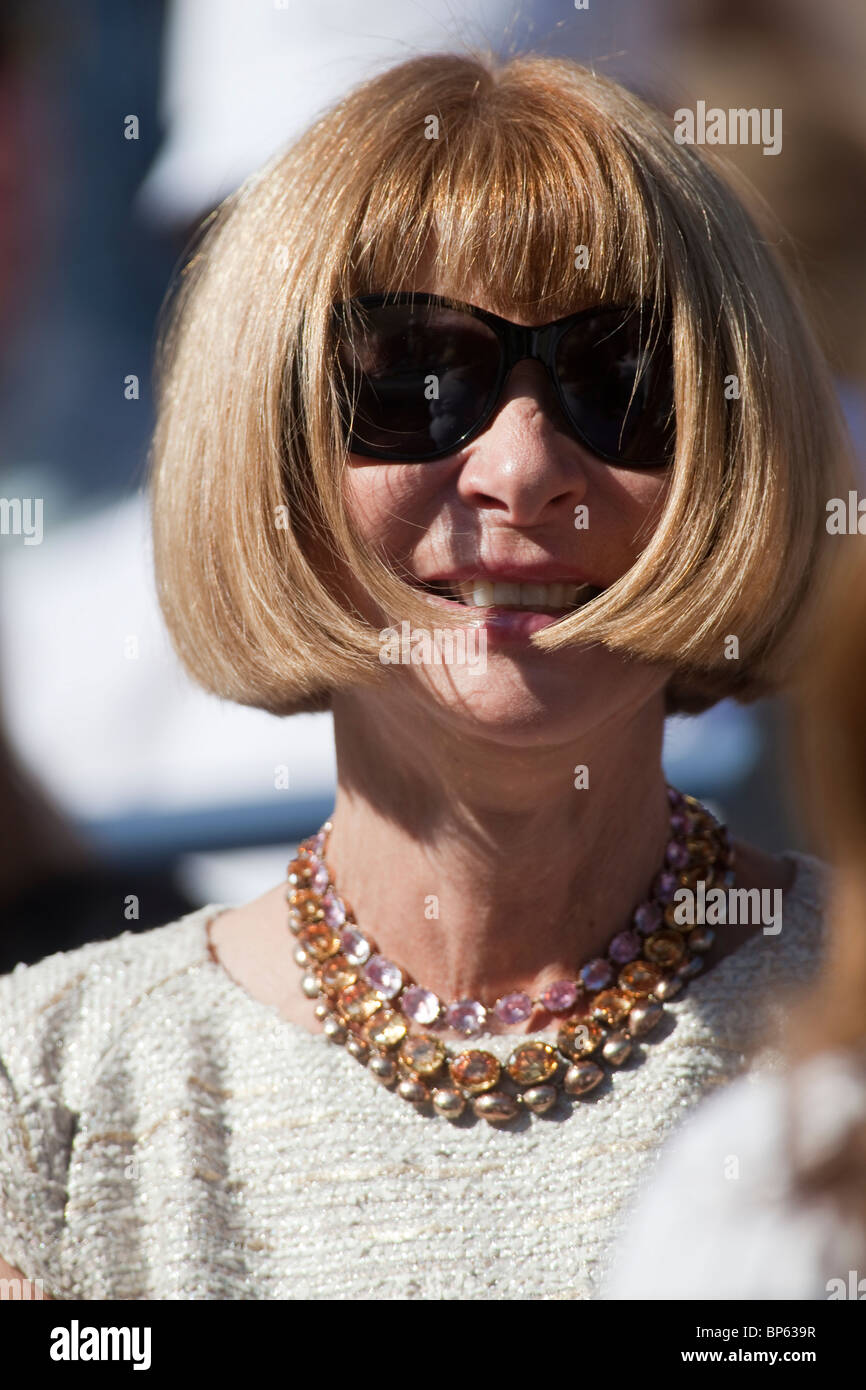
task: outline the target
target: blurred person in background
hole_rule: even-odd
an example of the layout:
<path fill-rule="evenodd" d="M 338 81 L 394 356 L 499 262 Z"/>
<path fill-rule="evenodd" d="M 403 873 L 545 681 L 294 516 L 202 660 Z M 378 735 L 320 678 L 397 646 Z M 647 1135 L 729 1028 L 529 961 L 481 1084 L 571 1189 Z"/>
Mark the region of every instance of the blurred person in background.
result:
<path fill-rule="evenodd" d="M 49 790 L 24 762 L 9 735 L 0 705 L 0 974 L 10 970 L 19 962 L 31 963 L 52 952 L 109 936 L 125 929 L 146 929 L 194 905 L 166 873 L 147 869 L 115 871 L 105 865 L 53 799 Z M 11 362 L 16 335 L 34 273 L 33 232 L 39 201 L 34 181 L 48 137 L 40 90 L 32 75 L 33 45 L 40 42 L 21 5 L 10 4 L 0 13 L 0 346 L 0 371 Z M 3 530 L 0 546 L 21 545 L 21 537 Z M 135 917 L 123 911 L 133 893 L 139 905 Z M 36 557 L 31 548 L 26 558 L 35 565 Z"/>
<path fill-rule="evenodd" d="M 659 18 L 664 30 L 663 58 L 647 71 L 660 103 L 670 114 L 704 100 L 707 108 L 780 110 L 783 147 L 778 155 L 766 157 L 760 144 L 734 142 L 713 148 L 722 156 L 738 194 L 750 206 L 769 206 L 782 233 L 776 236 L 778 253 L 796 276 L 821 345 L 829 361 L 854 445 L 860 493 L 866 490 L 866 255 L 866 5 L 858 0 L 666 0 Z M 767 699 L 746 710 L 739 743 L 752 739 L 758 749 L 729 787 L 723 783 L 715 797 L 742 834 L 769 848 L 810 842 L 789 772 L 789 713 L 782 699 Z M 719 763 L 727 756 L 719 747 Z"/>
<path fill-rule="evenodd" d="M 88 941 L 104 939 L 125 930 L 146 930 L 172 914 L 191 910 L 192 902 L 163 871 L 146 868 L 115 869 L 105 864 L 56 805 L 46 789 L 22 764 L 0 725 L 0 975 L 12 970 L 18 963 L 33 963 L 56 951 L 71 949 Z"/>
<path fill-rule="evenodd" d="M 791 994 L 775 1028 L 761 1040 L 758 1063 L 749 1075 L 699 1107 L 669 1141 L 636 1204 L 622 1215 L 622 1240 L 603 1296 L 613 1299 L 720 1299 L 863 1300 L 866 1295 L 866 720 L 866 540 L 849 542 L 826 608 L 823 636 L 816 643 L 799 691 L 798 745 L 790 750 L 798 769 L 805 812 L 816 841 L 837 871 L 827 921 L 827 951 L 821 974 L 809 989 Z"/>
<path fill-rule="evenodd" d="M 361 85 L 220 206 L 178 278 L 164 330 L 153 476 L 155 554 L 163 613 L 186 668 L 209 691 L 281 715 L 333 708 L 340 770 L 335 813 L 299 850 L 284 880 L 238 909 L 215 903 L 152 932 L 59 955 L 1 981 L 0 1252 L 24 1274 L 64 1297 L 393 1298 L 592 1297 L 606 1259 L 613 1218 L 663 1136 L 698 1098 L 738 1073 L 749 1036 L 787 984 L 812 978 L 820 957 L 824 870 L 811 855 L 772 856 L 730 835 L 706 807 L 667 784 L 660 759 L 665 715 L 782 688 L 803 659 L 829 559 L 823 502 L 852 476 L 833 386 L 798 301 L 761 227 L 742 209 L 709 157 L 676 144 L 670 123 L 620 85 L 567 62 L 430 55 Z M 389 620 L 485 636 L 486 663 L 381 660 Z M 762 914 L 714 931 L 677 918 L 673 895 L 705 883 L 759 898 Z M 785 932 L 760 931 L 770 900 Z"/>
<path fill-rule="evenodd" d="M 781 153 L 766 157 L 760 144 L 732 143 L 724 147 L 725 160 L 768 205 L 785 232 L 778 251 L 797 274 L 811 318 L 836 377 L 866 479 L 866 315 L 851 308 L 866 303 L 866 122 L 866 5 L 854 0 L 734 0 L 669 0 L 666 66 L 670 75 L 670 109 L 704 99 L 707 107 L 780 109 L 783 133 Z"/>

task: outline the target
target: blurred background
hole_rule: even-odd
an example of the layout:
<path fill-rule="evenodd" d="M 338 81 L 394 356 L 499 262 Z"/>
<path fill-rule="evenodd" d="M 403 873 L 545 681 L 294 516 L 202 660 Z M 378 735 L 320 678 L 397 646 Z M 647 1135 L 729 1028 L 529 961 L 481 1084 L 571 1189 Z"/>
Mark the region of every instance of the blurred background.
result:
<path fill-rule="evenodd" d="M 195 689 L 180 669 L 163 631 L 153 590 L 144 485 L 147 447 L 153 421 L 150 373 L 158 306 L 194 225 L 244 178 L 350 86 L 397 60 L 425 51 L 482 45 L 502 53 L 533 51 L 571 56 L 623 81 L 668 111 L 696 105 L 783 109 L 783 152 L 765 157 L 760 146 L 728 146 L 722 153 L 754 183 L 790 236 L 784 251 L 799 275 L 866 474 L 866 236 L 866 6 L 855 0 L 595 0 L 582 10 L 569 0 L 315 0 L 120 0 L 3 0 L 0 32 L 0 972 L 84 941 L 160 924 L 204 903 L 242 903 L 281 880 L 294 843 L 319 825 L 333 806 L 335 768 L 329 715 L 283 719 L 225 704 Z M 786 704 L 773 699 L 748 706 L 725 702 L 703 716 L 668 721 L 664 761 L 669 780 L 708 802 L 738 834 L 767 850 L 810 849 L 794 809 L 786 755 Z"/>

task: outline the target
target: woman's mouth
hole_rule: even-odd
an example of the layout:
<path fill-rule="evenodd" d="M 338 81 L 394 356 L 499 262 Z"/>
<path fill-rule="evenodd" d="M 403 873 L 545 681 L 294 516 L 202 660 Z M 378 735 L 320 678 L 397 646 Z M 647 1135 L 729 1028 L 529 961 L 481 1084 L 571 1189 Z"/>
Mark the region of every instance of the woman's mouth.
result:
<path fill-rule="evenodd" d="M 499 641 L 522 640 L 588 603 L 603 592 L 602 588 L 583 582 L 558 581 L 548 582 L 491 579 L 480 577 L 464 580 L 415 581 L 437 605 L 451 608 L 460 606 L 479 610 L 477 626 L 485 631 L 489 640 L 498 645 Z"/>

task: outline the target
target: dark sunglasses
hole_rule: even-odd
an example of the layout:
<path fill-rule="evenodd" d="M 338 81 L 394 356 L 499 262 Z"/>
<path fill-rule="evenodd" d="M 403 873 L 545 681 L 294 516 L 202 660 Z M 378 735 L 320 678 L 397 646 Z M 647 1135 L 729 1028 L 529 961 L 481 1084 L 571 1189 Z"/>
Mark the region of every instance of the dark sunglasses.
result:
<path fill-rule="evenodd" d="M 618 306 L 600 306 L 530 329 L 473 306 L 429 294 L 400 293 L 361 296 L 335 306 L 341 411 L 350 451 L 373 459 L 423 463 L 448 456 L 477 436 L 495 413 L 509 372 L 518 361 L 533 359 L 545 364 L 564 414 L 579 441 L 597 457 L 628 468 L 668 466 L 673 459 L 676 437 L 672 355 L 668 325 L 650 353 L 643 338 L 650 311 Z"/>

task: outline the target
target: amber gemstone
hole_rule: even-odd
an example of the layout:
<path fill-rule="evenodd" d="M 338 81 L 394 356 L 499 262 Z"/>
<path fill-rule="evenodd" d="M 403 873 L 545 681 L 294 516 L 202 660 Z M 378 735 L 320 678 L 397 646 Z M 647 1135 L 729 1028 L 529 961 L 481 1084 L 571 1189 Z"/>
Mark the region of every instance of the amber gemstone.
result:
<path fill-rule="evenodd" d="M 593 1000 L 593 1016 L 598 1020 L 609 1025 L 615 1025 L 622 1021 L 627 1015 L 635 1001 L 633 997 L 619 989 L 612 988 L 601 992 Z"/>
<path fill-rule="evenodd" d="M 516 1083 L 523 1086 L 531 1086 L 540 1084 L 548 1080 L 557 1070 L 558 1062 L 556 1050 L 551 1044 L 541 1041 L 532 1041 L 518 1046 L 511 1054 L 506 1064 L 507 1072 Z"/>
<path fill-rule="evenodd" d="M 308 889 L 298 889 L 289 895 L 289 902 L 292 908 L 304 919 L 312 921 L 321 915 L 321 901 L 317 894 Z"/>
<path fill-rule="evenodd" d="M 381 1008 L 365 1022 L 363 1032 L 365 1037 L 371 1045 L 382 1048 L 392 1048 L 399 1045 L 405 1038 L 408 1031 L 408 1021 L 390 1008 Z"/>
<path fill-rule="evenodd" d="M 620 987 L 635 995 L 643 996 L 655 992 L 656 988 L 664 978 L 663 973 L 659 966 L 644 960 L 637 960 L 626 965 L 619 973 L 618 982 Z"/>
<path fill-rule="evenodd" d="M 420 1077 L 432 1076 L 438 1072 L 447 1055 L 445 1046 L 439 1039 L 426 1035 L 406 1037 L 400 1049 L 400 1060 L 414 1073 Z"/>
<path fill-rule="evenodd" d="M 557 1047 L 570 1058 L 577 1060 L 591 1053 L 598 1047 L 604 1036 L 604 1032 L 600 1024 L 589 1018 L 578 1020 L 569 1020 L 560 1027 L 557 1036 Z"/>
<path fill-rule="evenodd" d="M 704 836 L 693 836 L 686 839 L 686 847 L 693 861 L 699 865 L 705 865 L 712 862 L 716 854 L 715 846 Z"/>
<path fill-rule="evenodd" d="M 669 968 L 678 964 L 683 958 L 685 954 L 685 943 L 681 933 L 671 928 L 661 928 L 646 938 L 643 945 L 644 957 L 651 962 Z"/>
<path fill-rule="evenodd" d="M 289 862 L 287 874 L 289 883 L 296 888 L 303 888 L 308 884 L 313 872 L 312 864 L 306 859 L 296 859 Z"/>
<path fill-rule="evenodd" d="M 683 932 L 688 932 L 693 924 L 685 920 L 688 915 L 688 905 L 681 902 L 670 902 L 665 907 L 663 916 L 666 927 Z"/>
<path fill-rule="evenodd" d="M 680 886 L 690 889 L 693 892 L 697 891 L 698 884 L 702 879 L 706 880 L 706 866 L 702 865 L 693 866 L 681 871 L 677 875 L 677 880 Z"/>
<path fill-rule="evenodd" d="M 319 961 L 323 961 L 337 954 L 340 948 L 340 935 L 324 922 L 317 922 L 303 928 L 298 935 L 298 940 L 311 957 Z"/>
<path fill-rule="evenodd" d="M 385 1002 L 382 996 L 363 981 L 358 981 L 349 985 L 340 992 L 337 1002 L 342 1013 L 348 1020 L 364 1022 L 381 1009 Z"/>
<path fill-rule="evenodd" d="M 319 976 L 324 992 L 330 996 L 334 996 L 349 985 L 355 982 L 358 977 L 357 969 L 351 965 L 343 954 L 338 954 L 325 961 L 321 968 Z"/>
<path fill-rule="evenodd" d="M 501 1069 L 498 1059 L 490 1053 L 482 1050 L 472 1049 L 458 1053 L 451 1061 L 449 1067 L 451 1077 L 454 1082 L 473 1095 L 490 1090 L 498 1081 Z"/>

